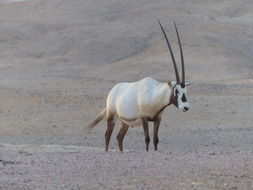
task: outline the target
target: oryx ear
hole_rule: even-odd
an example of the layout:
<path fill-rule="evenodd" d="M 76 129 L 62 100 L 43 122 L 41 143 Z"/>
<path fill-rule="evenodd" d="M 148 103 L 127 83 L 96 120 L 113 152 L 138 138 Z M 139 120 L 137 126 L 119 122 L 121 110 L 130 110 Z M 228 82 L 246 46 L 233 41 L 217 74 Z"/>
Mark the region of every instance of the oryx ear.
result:
<path fill-rule="evenodd" d="M 176 85 L 176 82 L 174 81 L 168 81 L 168 85 L 172 88 Z"/>
<path fill-rule="evenodd" d="M 193 84 L 191 83 L 185 83 L 186 86 L 191 86 Z"/>

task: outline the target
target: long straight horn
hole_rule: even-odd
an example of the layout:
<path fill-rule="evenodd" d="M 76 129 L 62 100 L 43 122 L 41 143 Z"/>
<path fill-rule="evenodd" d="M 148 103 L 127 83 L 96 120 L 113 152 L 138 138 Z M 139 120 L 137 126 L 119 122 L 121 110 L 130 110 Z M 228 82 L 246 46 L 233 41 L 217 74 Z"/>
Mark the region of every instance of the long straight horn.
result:
<path fill-rule="evenodd" d="M 174 24 L 178 40 L 180 51 L 181 57 L 182 71 L 182 84 L 185 84 L 185 76 L 184 61 L 183 52 L 180 39 L 178 31 L 175 20 L 174 23 Z"/>
<path fill-rule="evenodd" d="M 175 72 L 177 84 L 178 83 L 179 85 L 180 81 L 180 80 L 177 67 L 174 56 L 172 50 L 171 46 L 170 45 L 169 41 L 165 32 L 162 25 L 161 24 L 159 18 L 158 20 L 159 24 L 166 40 L 167 44 L 167 45 L 169 49 L 173 64 Z"/>

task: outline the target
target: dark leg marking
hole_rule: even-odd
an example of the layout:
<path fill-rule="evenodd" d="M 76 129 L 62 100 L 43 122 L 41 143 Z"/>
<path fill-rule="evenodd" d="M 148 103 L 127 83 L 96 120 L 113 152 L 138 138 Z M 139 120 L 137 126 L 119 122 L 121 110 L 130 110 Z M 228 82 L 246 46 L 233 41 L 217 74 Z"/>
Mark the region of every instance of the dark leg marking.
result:
<path fill-rule="evenodd" d="M 143 126 L 145 139 L 146 147 L 146 151 L 148 151 L 149 147 L 150 139 L 149 135 L 148 122 L 147 118 L 142 118 L 142 122 Z"/>
<path fill-rule="evenodd" d="M 114 117 L 110 117 L 112 118 L 107 119 L 107 130 L 105 134 L 105 151 L 108 151 L 109 144 L 111 135 L 113 131 L 115 124 Z"/>
<path fill-rule="evenodd" d="M 122 121 L 122 126 L 117 137 L 119 147 L 120 151 L 123 151 L 123 140 L 125 136 L 126 132 L 127 133 L 129 126 L 130 125 L 128 125 L 123 122 Z"/>
<path fill-rule="evenodd" d="M 157 151 L 157 146 L 159 142 L 158 133 L 160 123 L 161 119 L 160 117 L 159 119 L 155 119 L 154 122 L 153 138 L 154 148 L 155 151 Z"/>

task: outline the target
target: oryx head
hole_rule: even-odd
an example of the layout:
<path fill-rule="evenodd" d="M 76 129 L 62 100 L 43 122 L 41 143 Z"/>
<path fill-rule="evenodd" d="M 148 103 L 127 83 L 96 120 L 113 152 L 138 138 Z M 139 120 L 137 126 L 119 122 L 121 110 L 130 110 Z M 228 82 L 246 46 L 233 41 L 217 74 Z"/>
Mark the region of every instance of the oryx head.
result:
<path fill-rule="evenodd" d="M 185 82 L 185 77 L 184 60 L 182 48 L 181 44 L 180 39 L 175 21 L 174 20 L 174 24 L 176 32 L 179 45 L 181 58 L 182 74 L 182 79 L 181 83 L 180 80 L 176 63 L 169 41 L 163 27 L 158 18 L 158 21 L 159 23 L 165 38 L 167 45 L 169 49 L 173 64 L 176 77 L 176 82 L 169 82 L 169 84 L 173 90 L 172 91 L 172 95 L 173 99 L 172 103 L 176 106 L 183 111 L 188 111 L 189 109 L 189 103 L 187 102 L 186 93 L 187 89 L 185 88 L 190 84 L 186 83 Z"/>

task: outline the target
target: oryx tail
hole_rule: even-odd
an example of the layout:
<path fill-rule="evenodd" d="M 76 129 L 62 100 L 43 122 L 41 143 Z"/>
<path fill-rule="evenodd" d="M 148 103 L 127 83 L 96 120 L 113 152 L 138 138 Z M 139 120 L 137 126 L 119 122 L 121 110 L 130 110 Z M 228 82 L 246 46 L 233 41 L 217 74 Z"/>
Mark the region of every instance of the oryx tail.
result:
<path fill-rule="evenodd" d="M 88 133 L 90 133 L 93 128 L 106 116 L 106 111 L 107 113 L 106 109 L 106 108 L 98 114 L 95 120 L 88 125 L 86 129 L 88 130 Z"/>

